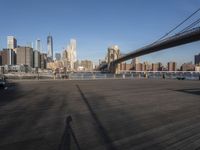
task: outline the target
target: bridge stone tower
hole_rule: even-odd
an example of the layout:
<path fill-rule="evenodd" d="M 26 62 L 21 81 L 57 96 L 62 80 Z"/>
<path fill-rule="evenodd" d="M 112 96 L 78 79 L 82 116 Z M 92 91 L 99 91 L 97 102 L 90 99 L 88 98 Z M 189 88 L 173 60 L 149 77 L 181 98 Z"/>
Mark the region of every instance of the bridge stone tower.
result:
<path fill-rule="evenodd" d="M 119 46 L 115 45 L 108 48 L 107 60 L 108 64 L 108 70 L 113 73 L 118 73 L 120 68 L 120 66 L 121 65 L 117 64 L 112 63 L 112 62 L 120 57 L 120 51 Z"/>

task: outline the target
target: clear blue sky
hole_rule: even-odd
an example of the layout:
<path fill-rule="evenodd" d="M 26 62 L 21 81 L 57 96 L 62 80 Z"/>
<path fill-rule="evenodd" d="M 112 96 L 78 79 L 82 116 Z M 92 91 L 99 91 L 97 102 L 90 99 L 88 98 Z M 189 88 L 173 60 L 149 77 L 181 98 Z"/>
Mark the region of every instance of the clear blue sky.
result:
<path fill-rule="evenodd" d="M 46 49 L 46 38 L 49 32 L 52 34 L 54 42 L 54 50 L 61 53 L 63 46 L 65 48 L 71 37 L 77 39 L 77 51 L 79 59 L 90 59 L 98 62 L 98 60 L 104 58 L 109 46 L 115 44 L 119 45 L 122 53 L 126 53 L 151 43 L 156 40 L 175 26 L 200 7 L 200 0 L 0 0 L 0 47 L 6 47 L 6 39 L 7 35 L 12 35 L 16 36 L 19 45 L 24 45 L 29 42 L 34 42 L 37 37 L 41 39 L 44 50 Z M 200 42 L 196 42 L 194 43 L 159 52 L 141 57 L 142 62 L 143 61 L 159 62 L 158 61 L 164 62 L 176 60 L 179 63 L 193 61 L 194 55 L 200 52 Z M 200 13 L 196 15 L 199 17 Z"/>

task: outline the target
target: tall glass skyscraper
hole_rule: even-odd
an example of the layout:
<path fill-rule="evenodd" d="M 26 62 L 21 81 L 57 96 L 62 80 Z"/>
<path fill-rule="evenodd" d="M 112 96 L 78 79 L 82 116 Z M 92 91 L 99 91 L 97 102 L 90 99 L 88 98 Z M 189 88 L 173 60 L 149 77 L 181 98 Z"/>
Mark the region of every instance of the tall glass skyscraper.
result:
<path fill-rule="evenodd" d="M 47 57 L 49 57 L 49 58 L 53 59 L 53 40 L 52 36 L 49 35 L 47 38 Z"/>
<path fill-rule="evenodd" d="M 40 39 L 37 39 L 35 45 L 35 50 L 40 51 L 41 51 L 41 43 Z"/>

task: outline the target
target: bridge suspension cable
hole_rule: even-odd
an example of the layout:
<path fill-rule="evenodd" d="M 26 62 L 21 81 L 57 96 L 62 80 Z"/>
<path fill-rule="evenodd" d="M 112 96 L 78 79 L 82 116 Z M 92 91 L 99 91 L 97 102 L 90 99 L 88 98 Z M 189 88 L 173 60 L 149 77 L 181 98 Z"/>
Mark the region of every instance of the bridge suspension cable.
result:
<path fill-rule="evenodd" d="M 187 31 L 194 27 L 198 24 L 200 23 L 200 18 L 198 19 L 194 22 L 192 23 L 188 26 L 179 32 L 180 33 L 186 32 Z"/>
<path fill-rule="evenodd" d="M 185 19 L 181 22 L 175 27 L 168 32 L 156 41 L 153 43 L 157 43 L 158 42 L 167 36 L 178 28 L 183 24 L 197 13 L 200 11 L 200 8 L 198 8 L 198 9 Z M 186 26 L 186 28 L 187 28 L 187 27 Z M 186 30 L 185 29 L 185 31 L 186 31 Z"/>

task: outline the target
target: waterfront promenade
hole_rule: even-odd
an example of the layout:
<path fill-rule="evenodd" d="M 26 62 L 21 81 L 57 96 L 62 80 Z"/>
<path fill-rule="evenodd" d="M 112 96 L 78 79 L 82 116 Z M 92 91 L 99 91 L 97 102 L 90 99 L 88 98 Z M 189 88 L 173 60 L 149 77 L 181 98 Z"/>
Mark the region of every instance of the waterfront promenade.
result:
<path fill-rule="evenodd" d="M 0 90 L 0 150 L 68 150 L 141 150 L 181 149 L 195 150 L 200 148 L 200 81 L 174 80 L 148 79 L 122 79 L 117 80 L 104 80 L 72 81 L 68 80 L 32 81 L 16 81 L 8 86 L 8 90 Z"/>

